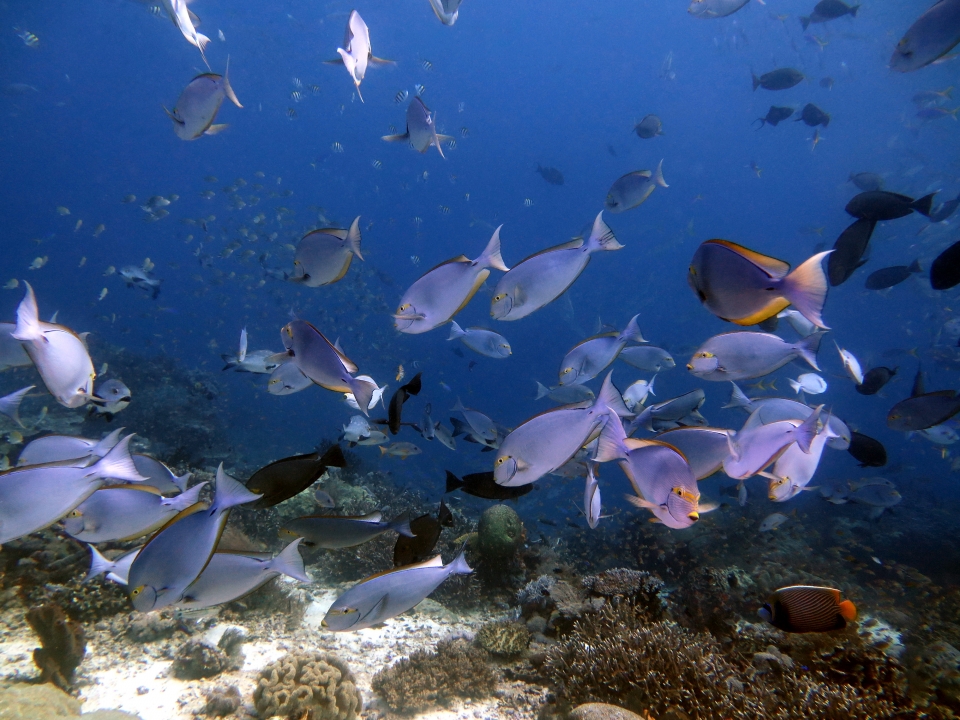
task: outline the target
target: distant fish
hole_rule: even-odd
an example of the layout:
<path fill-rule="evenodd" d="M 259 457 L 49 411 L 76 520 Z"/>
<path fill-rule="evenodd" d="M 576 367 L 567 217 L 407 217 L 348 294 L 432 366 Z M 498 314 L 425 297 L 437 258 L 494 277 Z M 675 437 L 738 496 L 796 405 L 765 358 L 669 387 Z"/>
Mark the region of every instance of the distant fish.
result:
<path fill-rule="evenodd" d="M 196 30 L 196 26 L 199 25 L 199 19 L 188 9 L 186 0 L 161 0 L 163 6 L 172 21 L 188 42 L 198 48 L 205 63 L 209 67 L 204 50 L 210 39 Z"/>
<path fill-rule="evenodd" d="M 432 146 L 437 147 L 439 154 L 443 157 L 442 143 L 452 141 L 452 136 L 437 134 L 435 120 L 435 114 L 428 109 L 419 97 L 414 97 L 408 106 L 406 113 L 406 133 L 382 136 L 382 140 L 389 142 L 407 142 L 419 152 L 424 153 Z"/>
<path fill-rule="evenodd" d="M 340 59 L 325 62 L 332 64 L 343 64 L 354 83 L 359 97 L 363 101 L 360 91 L 360 85 L 364 78 L 369 64 L 393 64 L 393 61 L 380 58 L 373 56 L 368 27 L 356 10 L 351 10 L 345 30 L 343 48 L 337 48 Z"/>
<path fill-rule="evenodd" d="M 822 23 L 848 15 L 855 18 L 860 5 L 850 6 L 840 0 L 821 0 L 816 5 L 809 16 L 799 16 L 803 31 L 806 30 L 810 24 Z"/>
<path fill-rule="evenodd" d="M 164 109 L 172 121 L 175 134 L 183 140 L 194 140 L 205 134 L 213 135 L 225 129 L 227 125 L 213 125 L 224 98 L 229 98 L 238 108 L 242 107 L 228 80 L 229 57 L 223 76 L 207 73 L 196 76 L 183 90 L 172 111 Z"/>
<path fill-rule="evenodd" d="M 843 366 L 849 376 L 857 385 L 863 384 L 864 378 L 860 363 L 854 355 L 850 351 L 843 349 L 835 342 L 834 342 L 840 356 Z"/>
<path fill-rule="evenodd" d="M 808 103 L 802 108 L 800 116 L 796 121 L 802 121 L 807 125 L 813 127 L 819 126 L 828 127 L 831 116 L 812 103 Z"/>
<path fill-rule="evenodd" d="M 403 102 L 409 97 L 409 91 L 405 90 L 399 90 L 394 97 L 394 101 L 397 105 Z"/>
<path fill-rule="evenodd" d="M 912 24 L 898 43 L 891 57 L 890 66 L 892 70 L 903 73 L 917 70 L 933 63 L 947 54 L 960 40 L 960 0 L 938 0 Z"/>
<path fill-rule="evenodd" d="M 459 7 L 462 0 L 429 0 L 432 9 L 437 17 L 444 25 L 451 26 L 455 23 L 458 18 Z"/>
<path fill-rule="evenodd" d="M 771 106 L 768 111 L 765 117 L 759 118 L 754 122 L 759 122 L 760 126 L 756 129 L 761 129 L 764 125 L 769 124 L 776 126 L 781 122 L 792 116 L 795 111 L 795 108 L 783 106 Z"/>
<path fill-rule="evenodd" d="M 451 321 L 451 329 L 448 340 L 459 339 L 465 345 L 479 354 L 496 359 L 508 358 L 513 352 L 508 341 L 500 334 L 484 328 L 474 327 L 462 329 L 455 321 Z"/>
<path fill-rule="evenodd" d="M 130 389 L 121 381 L 117 379 L 111 379 L 101 384 L 89 398 L 95 412 L 104 416 L 109 423 L 114 415 L 129 406 L 132 399 Z"/>
<path fill-rule="evenodd" d="M 648 381 L 642 379 L 636 381 L 625 390 L 622 396 L 625 404 L 633 413 L 638 406 L 642 407 L 648 396 L 649 395 L 656 395 L 653 388 L 656 375 Z"/>
<path fill-rule="evenodd" d="M 857 392 L 864 395 L 871 395 L 875 394 L 889 382 L 897 372 L 897 368 L 891 369 L 883 366 L 879 366 L 871 369 L 864 374 L 862 382 L 856 386 Z"/>
<path fill-rule="evenodd" d="M 857 618 L 856 606 L 849 600 L 841 600 L 841 592 L 834 588 L 798 585 L 777 589 L 759 611 L 759 616 L 776 628 L 793 633 L 828 632 L 842 629 Z"/>
<path fill-rule="evenodd" d="M 797 393 L 803 392 L 809 394 L 821 394 L 827 390 L 827 383 L 821 376 L 814 373 L 803 373 L 796 380 L 790 379 L 789 383 L 792 389 Z"/>
<path fill-rule="evenodd" d="M 298 245 L 294 260 L 294 272 L 289 279 L 310 287 L 317 287 L 337 282 L 346 275 L 354 256 L 364 261 L 360 250 L 361 236 L 358 216 L 354 220 L 349 229 L 329 228 L 311 231 L 304 236 Z"/>
<path fill-rule="evenodd" d="M 786 515 L 777 512 L 769 515 L 762 521 L 759 527 L 759 532 L 767 532 L 778 529 L 779 527 L 789 519 Z"/>
<path fill-rule="evenodd" d="M 669 352 L 660 348 L 651 346 L 637 346 L 623 349 L 618 356 L 619 359 L 638 369 L 653 372 L 659 372 L 676 366 L 675 361 Z"/>
<path fill-rule="evenodd" d="M 560 186 L 564 185 L 564 176 L 560 171 L 552 167 L 543 167 L 538 164 L 536 170 L 543 178 L 544 180 L 550 184 Z"/>
<path fill-rule="evenodd" d="M 422 450 L 413 443 L 405 442 L 394 442 L 387 445 L 379 445 L 381 456 L 388 456 L 397 457 L 404 460 L 411 456 L 421 454 Z"/>
<path fill-rule="evenodd" d="M 928 217 L 931 222 L 942 222 L 950 218 L 960 205 L 960 193 L 953 199 L 942 203 L 930 211 Z"/>
<path fill-rule="evenodd" d="M 882 176 L 876 173 L 866 172 L 851 173 L 848 178 L 860 191 L 870 191 L 881 190 L 884 182 Z"/>
<path fill-rule="evenodd" d="M 649 405 L 640 412 L 631 422 L 628 434 L 632 434 L 637 428 L 642 427 L 650 431 L 676 428 L 681 421 L 685 425 L 706 426 L 707 422 L 698 411 L 705 401 L 705 394 L 703 390 L 698 388 L 682 395 Z"/>
<path fill-rule="evenodd" d="M 124 266 L 118 272 L 120 277 L 126 284 L 128 288 L 137 287 L 150 295 L 152 299 L 156 300 L 160 293 L 162 280 L 156 278 L 149 272 L 145 271 L 142 267 L 134 266 Z"/>
<path fill-rule="evenodd" d="M 749 0 L 692 0 L 688 8 L 688 13 L 695 17 L 703 19 L 709 19 L 729 16 L 736 12 L 748 4 Z"/>
<path fill-rule="evenodd" d="M 305 547 L 335 549 L 353 547 L 369 541 L 390 530 L 413 538 L 413 534 L 406 515 L 402 515 L 390 522 L 382 521 L 382 512 L 376 511 L 363 516 L 352 517 L 346 516 L 318 515 L 301 517 L 286 521 L 281 528 L 280 535 L 286 537 L 303 537 Z"/>
<path fill-rule="evenodd" d="M 836 240 L 833 248 L 833 252 L 829 255 L 827 265 L 827 274 L 830 285 L 834 287 L 843 283 L 860 267 L 866 262 L 865 257 L 868 245 L 877 223 L 875 219 L 862 218 L 857 220 L 845 229 Z"/>
<path fill-rule="evenodd" d="M 887 454 L 885 448 L 882 443 L 873 438 L 854 431 L 851 434 L 851 439 L 848 451 L 853 458 L 860 464 L 860 467 L 883 467 L 887 462 Z"/>
<path fill-rule="evenodd" d="M 918 260 L 914 260 L 909 266 L 903 265 L 884 268 L 874 272 L 866 279 L 865 288 L 872 290 L 879 290 L 891 288 L 903 282 L 913 274 L 923 272 Z"/>
<path fill-rule="evenodd" d="M 847 205 L 845 209 L 847 213 L 856 218 L 877 221 L 886 221 L 904 217 L 915 211 L 929 217 L 933 199 L 937 192 L 931 193 L 916 200 L 908 196 L 881 190 L 863 192 L 854 197 Z"/>
<path fill-rule="evenodd" d="M 429 514 L 419 516 L 410 522 L 410 527 L 415 537 L 399 535 L 394 547 L 393 558 L 394 567 L 401 567 L 423 561 L 433 553 L 442 532 L 443 527 L 452 527 L 454 523 L 453 515 L 441 498 L 438 514 L 436 518 Z"/>
<path fill-rule="evenodd" d="M 930 270 L 930 280 L 933 290 L 946 290 L 960 284 L 960 240 L 942 251 L 932 263 Z"/>
<path fill-rule="evenodd" d="M 654 114 L 648 114 L 638 123 L 634 126 L 634 130 L 638 136 L 643 139 L 650 139 L 663 134 L 661 118 Z M 703 0 L 693 0 L 696 2 L 703 2 Z"/>
<path fill-rule="evenodd" d="M 793 68 L 780 68 L 759 76 L 753 75 L 753 91 L 761 87 L 768 90 L 783 90 L 791 88 L 800 83 L 805 77 L 803 73 Z"/>
<path fill-rule="evenodd" d="M 647 170 L 635 171 L 622 176 L 616 180 L 608 191 L 605 202 L 606 209 L 614 213 L 620 213 L 637 207 L 648 199 L 657 186 L 668 187 L 662 175 L 662 159 L 654 172 Z"/>
<path fill-rule="evenodd" d="M 553 387 L 547 387 L 537 381 L 537 400 L 546 397 L 555 402 L 562 404 L 569 404 L 591 400 L 593 400 L 595 396 L 592 390 L 583 385 L 560 385 Z"/>

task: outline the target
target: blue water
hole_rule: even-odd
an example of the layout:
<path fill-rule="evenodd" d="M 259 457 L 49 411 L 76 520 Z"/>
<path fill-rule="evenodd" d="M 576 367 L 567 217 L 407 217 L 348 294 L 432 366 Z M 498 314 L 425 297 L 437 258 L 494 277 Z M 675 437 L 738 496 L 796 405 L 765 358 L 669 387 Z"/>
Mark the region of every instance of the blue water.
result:
<path fill-rule="evenodd" d="M 362 371 L 394 389 L 397 367 L 423 372 L 424 392 L 407 406 L 414 421 L 427 400 L 440 420 L 458 397 L 511 428 L 549 405 L 533 401 L 535 379 L 552 386 L 563 354 L 603 323 L 622 328 L 636 312 L 645 338 L 674 352 L 679 366 L 657 379 L 658 400 L 703 386 L 708 396 L 702 411 L 715 426 L 740 427 L 742 412 L 721 409 L 730 387 L 697 381 L 683 367 L 692 349 L 708 337 L 733 328 L 704 310 L 686 284 L 686 266 L 701 241 L 723 237 L 798 265 L 821 244 L 828 248 L 850 220 L 842 208 L 857 191 L 847 180 L 849 172 L 881 172 L 887 189 L 916 196 L 941 188 L 944 201 L 959 191 L 955 121 L 916 119 L 912 94 L 958 84 L 955 60 L 902 76 L 886 68 L 894 44 L 926 4 L 867 4 L 856 16 L 801 30 L 798 18 L 812 2 L 755 1 L 729 19 L 697 20 L 679 3 L 530 3 L 466 0 L 454 28 L 441 26 L 424 0 L 356 5 L 370 28 L 374 53 L 397 63 L 368 70 L 360 100 L 344 68 L 321 63 L 336 56 L 350 3 L 197 1 L 212 71 L 222 72 L 229 54 L 231 82 L 245 108 L 224 104 L 217 121 L 231 125 L 222 134 L 186 143 L 175 136 L 161 106 L 172 107 L 185 84 L 206 67 L 169 20 L 140 3 L 112 0 L 80 4 L 9 3 L 0 10 L 1 83 L 28 83 L 40 92 L 0 96 L 2 278 L 27 278 L 36 288 L 43 317 L 58 309 L 60 321 L 79 331 L 91 330 L 94 363 L 100 341 L 148 355 L 164 354 L 219 375 L 220 354 L 235 351 L 240 328 L 247 326 L 251 349 L 281 349 L 279 330 L 294 312 L 340 342 Z M 868 265 L 830 294 L 823 317 L 833 330 L 819 353 L 830 390 L 821 399 L 855 428 L 884 442 L 891 460 L 926 476 L 947 476 L 952 452 L 886 429 L 885 412 L 908 393 L 917 360 L 881 357 L 890 348 L 918 349 L 932 389 L 956 387 L 956 371 L 931 349 L 956 293 L 932 293 L 925 278 L 912 278 L 884 295 L 862 289 L 868 272 L 919 257 L 924 267 L 957 236 L 951 223 L 934 226 L 917 214 L 877 227 Z M 389 315 L 405 288 L 427 269 L 451 256 L 478 256 L 494 227 L 502 224 L 503 256 L 508 265 L 577 234 L 600 210 L 611 182 L 628 171 L 654 168 L 662 158 L 666 182 L 640 208 L 606 218 L 625 249 L 596 255 L 567 296 L 520 322 L 491 324 L 488 313 L 491 281 L 456 319 L 462 326 L 489 325 L 509 338 L 515 354 L 506 361 L 454 354 L 445 327 L 417 337 L 398 334 Z M 266 376 L 220 375 L 232 443 L 245 462 L 265 462 L 335 437 L 351 413 L 335 394 L 316 388 L 285 398 L 265 393 Z M 360 214 L 366 263 L 355 262 L 340 284 L 311 290 L 266 277 L 256 259 L 267 251 L 267 266 L 292 271 L 292 251 L 282 248 L 318 225 L 318 209 L 342 228 Z M 404 462 L 390 458 L 378 462 L 431 495 L 440 493 L 445 466 L 459 473 L 490 470 L 492 457 L 461 441 L 456 454 L 404 431 L 425 453 Z M 441 131 L 457 137 L 446 157 L 380 141 L 380 135 L 403 131 L 405 106 L 393 97 L 419 83 Z M 879 397 L 861 397 L 843 374 L 832 340 L 854 352 L 865 366 L 900 365 L 900 373 Z M 773 104 L 800 107 L 813 101 L 833 116 L 814 149 L 813 129 L 791 120 L 755 131 L 750 124 Z M 149 256 L 164 287 L 156 302 L 104 269 L 139 263 Z M 752 91 L 750 76 L 784 66 L 800 68 L 809 79 L 786 92 Z M 861 474 L 849 454 L 827 450 L 819 474 L 845 481 Z M 149 196 L 179 194 L 161 221 L 147 224 L 140 206 Z M 665 135 L 641 141 L 631 127 L 649 112 L 661 116 Z M 239 179 L 241 197 L 258 196 L 259 204 L 233 210 L 223 189 Z M 0 317 L 12 320 L 23 286 L 0 292 Z M 550 186 L 535 172 L 537 163 L 562 170 L 565 185 Z M 644 374 L 617 362 L 613 377 L 621 389 Z M 803 368 L 791 365 L 776 374 L 780 390 Z M 35 32 L 40 46 L 26 47 L 13 26 Z M 209 235 L 180 221 L 210 216 Z M 201 242 L 212 267 L 202 267 L 194 253 Z M 50 257 L 42 270 L 26 270 L 36 256 Z M 229 259 L 219 254 L 233 240 L 243 243 Z M 291 100 L 295 77 L 303 82 L 301 102 Z M 237 232 L 243 226 L 261 237 L 251 244 Z M 375 467 L 378 451 L 370 447 L 359 451 Z M 276 220 L 280 206 L 293 211 L 282 226 Z M 579 481 L 563 497 L 580 498 Z"/>

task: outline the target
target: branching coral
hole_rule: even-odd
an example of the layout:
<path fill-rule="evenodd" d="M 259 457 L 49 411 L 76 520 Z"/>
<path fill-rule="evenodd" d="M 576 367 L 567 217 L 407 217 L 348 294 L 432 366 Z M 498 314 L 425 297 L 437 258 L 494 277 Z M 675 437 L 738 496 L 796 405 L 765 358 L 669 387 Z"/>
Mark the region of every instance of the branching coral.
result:
<path fill-rule="evenodd" d="M 255 707 L 262 717 L 307 718 L 314 720 L 355 720 L 362 707 L 361 697 L 353 675 L 345 663 L 333 654 L 319 652 L 297 652 L 288 654 L 263 669 L 254 694 Z"/>
<path fill-rule="evenodd" d="M 519 655 L 528 647 L 531 637 L 531 633 L 523 624 L 512 621 L 495 621 L 484 624 L 477 634 L 477 639 L 482 647 L 493 654 L 508 657 Z"/>

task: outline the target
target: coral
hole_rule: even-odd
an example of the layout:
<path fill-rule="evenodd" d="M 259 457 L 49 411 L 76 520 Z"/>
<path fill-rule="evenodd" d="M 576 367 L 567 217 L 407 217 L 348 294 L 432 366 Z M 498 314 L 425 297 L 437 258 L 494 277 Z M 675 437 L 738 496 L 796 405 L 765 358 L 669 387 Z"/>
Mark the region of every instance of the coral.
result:
<path fill-rule="evenodd" d="M 222 717 L 233 714 L 239 709 L 242 704 L 242 699 L 239 691 L 236 686 L 231 685 L 225 688 L 219 687 L 205 693 L 207 701 L 201 712 L 207 716 Z"/>
<path fill-rule="evenodd" d="M 935 642 L 923 647 L 916 657 L 912 668 L 918 689 L 927 695 L 926 699 L 935 698 L 937 702 L 949 707 L 955 711 L 960 713 L 960 652 L 952 645 L 946 642 Z"/>
<path fill-rule="evenodd" d="M 478 535 L 477 546 L 482 556 L 488 559 L 502 559 L 512 557 L 523 540 L 525 535 L 523 524 L 516 512 L 511 508 L 501 503 L 488 508 L 482 514 L 478 524 Z"/>
<path fill-rule="evenodd" d="M 80 706 L 78 701 L 61 690 L 50 684 L 36 685 L 19 683 L 0 688 L 0 720 L 55 720 L 80 717 Z"/>
<path fill-rule="evenodd" d="M 66 618 L 62 608 L 54 603 L 30 609 L 26 615 L 27 621 L 40 639 L 42 647 L 34 650 L 33 655 L 34 662 L 41 671 L 41 681 L 51 682 L 61 689 L 69 689 L 73 684 L 75 671 L 83 659 L 86 647 L 85 637 L 82 626 Z"/>
<path fill-rule="evenodd" d="M 242 645 L 246 638 L 246 633 L 242 628 L 236 627 L 231 627 L 226 629 L 217 644 L 218 649 L 224 653 L 226 659 L 225 670 L 238 670 L 243 667 L 244 659 L 244 655 L 242 651 Z"/>
<path fill-rule="evenodd" d="M 377 673 L 372 680 L 372 688 L 393 711 L 400 713 L 415 713 L 431 707 L 447 705 L 457 697 L 482 698 L 493 692 L 499 679 L 496 672 L 487 662 L 488 653 L 463 639 L 454 639 L 437 642 L 436 652 L 418 651 L 388 668 Z"/>
<path fill-rule="evenodd" d="M 522 624 L 512 621 L 497 621 L 484 624 L 477 634 L 477 639 L 482 647 L 493 654 L 508 657 L 518 655 L 528 648 L 531 637 L 530 631 Z"/>
<path fill-rule="evenodd" d="M 588 602 L 583 592 L 566 582 L 550 576 L 544 575 L 529 583 L 516 595 L 524 618 L 537 614 L 547 616 L 547 630 L 561 634 L 568 632 L 576 619 L 582 616 L 584 612 L 600 606 L 605 602 L 601 599 L 594 605 Z"/>
<path fill-rule="evenodd" d="M 136 642 L 152 642 L 172 636 L 178 627 L 175 618 L 157 613 L 131 614 L 131 620 L 127 632 L 128 637 Z"/>
<path fill-rule="evenodd" d="M 214 677 L 228 667 L 229 661 L 224 652 L 200 639 L 190 639 L 180 646 L 175 653 L 172 668 L 173 675 L 180 679 L 196 679 Z"/>
<path fill-rule="evenodd" d="M 313 720 L 354 720 L 362 708 L 361 696 L 352 673 L 344 662 L 334 655 L 322 652 L 295 652 L 286 655 L 265 667 L 261 673 L 254 694 L 254 702 L 257 710 L 262 717 L 309 718 Z"/>
<path fill-rule="evenodd" d="M 765 651 L 754 653 L 752 663 L 759 673 L 775 670 L 792 669 L 795 663 L 789 656 L 784 654 L 774 645 L 770 645 Z"/>
<path fill-rule="evenodd" d="M 649 720 L 649 715 L 642 716 L 620 707 L 604 703 L 587 703 L 574 708 L 569 714 L 570 720 Z"/>
<path fill-rule="evenodd" d="M 754 591 L 754 584 L 749 575 L 734 567 L 722 568 L 698 567 L 683 576 L 675 601 L 682 611 L 676 619 L 688 628 L 699 631 L 708 630 L 720 639 L 733 635 L 736 630 L 736 619 L 741 616 L 754 614 L 758 603 Z"/>
<path fill-rule="evenodd" d="M 652 573 L 624 568 L 616 568 L 604 571 L 596 575 L 586 576 L 582 579 L 582 586 L 592 594 L 607 598 L 618 597 L 629 598 L 642 605 L 650 617 L 657 618 L 663 616 L 667 609 L 667 605 L 662 594 L 664 587 L 664 582 L 660 577 Z"/>

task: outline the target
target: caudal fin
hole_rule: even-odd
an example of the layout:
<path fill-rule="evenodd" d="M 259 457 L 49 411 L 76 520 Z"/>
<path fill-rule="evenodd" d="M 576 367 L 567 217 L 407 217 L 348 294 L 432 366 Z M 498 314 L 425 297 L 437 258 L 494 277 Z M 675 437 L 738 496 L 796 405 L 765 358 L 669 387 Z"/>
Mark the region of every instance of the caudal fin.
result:
<path fill-rule="evenodd" d="M 451 328 L 450 333 L 447 339 L 448 341 L 460 338 L 466 335 L 466 332 L 462 330 L 458 323 L 451 321 Z"/>
<path fill-rule="evenodd" d="M 473 571 L 467 563 L 465 557 L 466 549 L 466 545 L 464 545 L 458 554 L 450 564 L 446 566 L 449 570 L 450 574 L 471 574 Z"/>
<path fill-rule="evenodd" d="M 818 331 L 798 341 L 794 346 L 797 350 L 802 358 L 813 368 L 819 371 L 820 369 L 817 363 L 817 359 L 816 355 L 823 337 L 827 333 L 824 331 Z"/>
<path fill-rule="evenodd" d="M 304 538 L 298 538 L 289 544 L 275 557 L 269 563 L 271 570 L 303 582 L 311 582 L 305 571 L 303 560 L 298 547 Z"/>
<path fill-rule="evenodd" d="M 483 253 L 474 261 L 483 268 L 491 267 L 504 272 L 508 272 L 510 268 L 505 265 L 501 255 L 501 243 L 499 234 L 502 225 L 496 228 Z"/>
<path fill-rule="evenodd" d="M 535 399 L 537 400 L 541 399 L 547 396 L 551 390 L 538 381 L 536 381 L 537 387 L 537 394 Z"/>
<path fill-rule="evenodd" d="M 24 342 L 36 341 L 44 338 L 39 324 L 38 307 L 34 291 L 29 282 L 25 281 L 26 293 L 17 310 L 17 322 L 14 331 L 11 335 L 14 339 Z"/>
<path fill-rule="evenodd" d="M 612 369 L 607 375 L 603 382 L 601 389 L 594 403 L 594 407 L 600 408 L 605 407 L 620 417 L 632 417 L 633 415 L 626 406 L 623 401 L 622 396 L 612 381 Z"/>
<path fill-rule="evenodd" d="M 732 388 L 730 400 L 722 408 L 742 408 L 752 413 L 753 402 L 739 387 L 736 383 L 731 381 Z"/>
<path fill-rule="evenodd" d="M 814 411 L 801 425 L 796 428 L 795 433 L 796 442 L 800 448 L 804 453 L 809 454 L 811 450 L 811 445 L 818 432 L 818 423 L 823 405 L 819 405 Z"/>
<path fill-rule="evenodd" d="M 466 484 L 459 478 L 447 469 L 446 474 L 446 478 L 445 493 L 449 493 L 461 488 Z"/>
<path fill-rule="evenodd" d="M 760 79 L 754 74 L 752 74 L 753 88 L 754 92 L 759 86 L 760 88 L 761 83 Z"/>
<path fill-rule="evenodd" d="M 908 266 L 908 270 L 912 273 L 918 273 L 922 272 L 922 268 L 919 262 L 919 259 L 916 259 Z"/>
<path fill-rule="evenodd" d="M 381 139 L 388 142 L 405 142 L 409 141 L 410 137 L 408 132 L 403 134 L 393 134 L 382 136 Z"/>
<path fill-rule="evenodd" d="M 389 523 L 389 528 L 395 531 L 399 534 L 408 537 L 416 537 L 410 526 L 408 513 L 404 513 L 399 516 Z"/>
<path fill-rule="evenodd" d="M 662 166 L 663 160 L 661 159 L 655 171 L 653 179 L 656 184 L 662 187 L 667 188 L 670 186 L 665 182 L 662 172 Z"/>
<path fill-rule="evenodd" d="M 135 435 L 131 434 L 118 442 L 113 448 L 88 470 L 88 477 L 107 478 L 121 480 L 128 482 L 141 482 L 148 479 L 139 474 L 129 451 L 129 445 Z"/>
<path fill-rule="evenodd" d="M 87 546 L 91 553 L 91 565 L 84 582 L 87 582 L 100 575 L 114 570 L 115 566 L 114 562 L 106 558 L 92 545 Z"/>
<path fill-rule="evenodd" d="M 619 420 L 611 417 L 605 423 L 598 440 L 597 450 L 592 460 L 599 463 L 620 460 L 626 456 L 626 450 L 625 446 L 626 434 L 622 424 Z"/>
<path fill-rule="evenodd" d="M 930 217 L 930 212 L 934 198 L 937 193 L 936 191 L 914 201 L 910 206 L 914 210 L 927 217 Z"/>
<path fill-rule="evenodd" d="M 804 262 L 784 278 L 781 288 L 783 296 L 806 318 L 820 328 L 828 329 L 821 317 L 828 289 L 828 281 L 822 266 L 822 260 L 833 252 L 832 250 L 816 254 Z"/>
<path fill-rule="evenodd" d="M 610 251 L 622 249 L 624 246 L 618 242 L 612 230 L 603 220 L 601 211 L 596 217 L 589 237 L 586 243 L 590 252 L 601 250 L 606 250 Z"/>
<path fill-rule="evenodd" d="M 262 497 L 262 495 L 253 493 L 235 479 L 225 473 L 221 461 L 216 474 L 216 490 L 213 504 L 217 510 L 224 510 L 239 505 L 254 501 Z"/>
<path fill-rule="evenodd" d="M 227 97 L 239 108 L 243 107 L 239 101 L 229 81 L 229 64 L 230 58 L 228 54 L 226 65 L 223 77 L 224 90 Z"/>
<path fill-rule="evenodd" d="M 161 500 L 161 505 L 170 508 L 174 508 L 178 513 L 193 505 L 199 501 L 201 492 L 209 484 L 206 482 L 202 482 L 174 497 L 165 500 Z"/>
<path fill-rule="evenodd" d="M 806 31 L 810 23 L 810 17 L 802 16 L 798 16 L 801 23 L 803 31 Z"/>
<path fill-rule="evenodd" d="M 350 389 L 353 394 L 359 409 L 365 416 L 369 416 L 368 409 L 374 393 L 378 388 L 375 382 L 359 378 L 350 378 L 348 382 Z"/>
<path fill-rule="evenodd" d="M 358 258 L 363 262 L 364 259 L 361 253 L 361 235 L 359 225 L 360 216 L 357 216 L 352 223 L 348 232 L 346 240 L 349 250 Z"/>
<path fill-rule="evenodd" d="M 346 467 L 346 459 L 339 445 L 333 445 L 320 457 L 320 463 L 328 467 L 336 467 L 341 468 Z"/>
<path fill-rule="evenodd" d="M 6 415 L 23 428 L 19 415 L 19 408 L 23 398 L 27 393 L 36 386 L 31 385 L 14 392 L 0 399 L 0 414 Z"/>
<path fill-rule="evenodd" d="M 638 314 L 631 319 L 626 327 L 620 335 L 621 340 L 639 343 L 643 343 L 647 342 L 643 337 L 637 323 Z"/>

